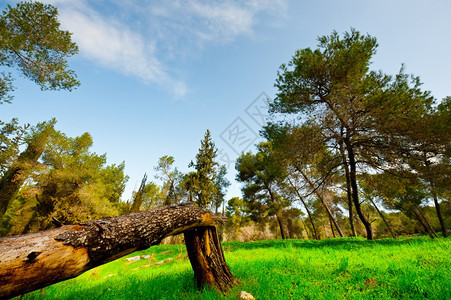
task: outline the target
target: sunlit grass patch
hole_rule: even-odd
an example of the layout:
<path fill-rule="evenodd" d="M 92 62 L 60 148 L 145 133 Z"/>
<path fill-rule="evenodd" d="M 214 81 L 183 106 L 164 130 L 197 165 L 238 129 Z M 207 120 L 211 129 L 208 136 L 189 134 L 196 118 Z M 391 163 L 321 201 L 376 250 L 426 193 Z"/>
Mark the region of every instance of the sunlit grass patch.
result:
<path fill-rule="evenodd" d="M 420 237 L 412 239 L 406 238 L 398 240 L 390 239 L 374 241 L 367 241 L 361 238 L 345 238 L 317 241 L 293 240 L 274 240 L 243 243 L 233 242 L 223 244 L 227 261 L 233 274 L 242 282 L 224 296 L 214 290 L 198 291 L 184 245 L 162 245 L 138 252 L 91 270 L 78 277 L 26 295 L 25 299 L 235 299 L 241 290 L 249 292 L 258 299 L 451 299 L 450 288 L 451 284 L 450 243 L 447 239 L 434 240 Z M 149 257 L 129 262 L 126 258 L 140 255 Z"/>

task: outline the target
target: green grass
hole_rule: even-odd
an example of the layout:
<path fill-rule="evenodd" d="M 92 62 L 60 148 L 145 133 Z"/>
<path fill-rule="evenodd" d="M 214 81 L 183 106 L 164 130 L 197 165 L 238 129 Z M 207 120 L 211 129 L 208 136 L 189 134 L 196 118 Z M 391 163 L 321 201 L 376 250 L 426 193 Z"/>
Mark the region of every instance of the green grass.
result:
<path fill-rule="evenodd" d="M 157 246 L 127 256 L 151 255 L 152 263 L 145 259 L 131 263 L 122 258 L 89 271 L 76 278 L 25 295 L 22 299 L 237 299 L 237 295 L 244 289 L 258 299 L 451 299 L 451 276 L 450 239 L 433 240 L 423 237 L 416 238 L 390 239 L 367 241 L 361 238 L 344 238 L 319 241 L 291 240 L 275 240 L 243 243 L 237 242 L 224 243 L 225 256 L 233 274 L 242 282 L 224 296 L 213 290 L 197 291 L 193 277 L 193 273 L 183 245 L 167 246 Z M 173 261 L 168 261 L 159 266 L 154 263 L 171 257 Z"/>

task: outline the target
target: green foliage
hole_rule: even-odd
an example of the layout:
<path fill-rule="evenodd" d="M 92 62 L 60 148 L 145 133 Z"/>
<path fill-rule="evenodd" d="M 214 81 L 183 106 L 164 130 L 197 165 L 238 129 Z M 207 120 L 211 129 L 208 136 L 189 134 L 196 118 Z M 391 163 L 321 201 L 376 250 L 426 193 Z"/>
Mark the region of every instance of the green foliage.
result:
<path fill-rule="evenodd" d="M 328 107 L 338 114 L 348 113 L 352 109 L 347 101 L 352 101 L 358 104 L 358 99 L 346 98 L 344 93 L 353 94 L 359 94 L 364 90 L 360 90 L 369 69 L 370 60 L 376 51 L 377 43 L 374 37 L 361 35 L 358 31 L 352 29 L 350 33 L 346 32 L 342 39 L 335 30 L 330 36 L 323 36 L 318 38 L 319 44 L 319 49 L 312 50 L 308 48 L 297 51 L 288 65 L 282 64 L 275 85 L 279 90 L 277 97 L 270 107 L 272 112 L 283 112 L 290 113 L 316 110 L 318 105 L 331 103 L 335 104 Z"/>
<path fill-rule="evenodd" d="M 286 170 L 283 165 L 282 159 L 274 152 L 271 143 L 261 143 L 258 147 L 258 151 L 255 155 L 250 152 L 242 154 L 237 160 L 235 167 L 238 172 L 236 179 L 241 182 L 245 183 L 243 190 L 244 196 L 249 199 L 254 197 L 261 198 L 266 203 L 273 203 L 276 205 L 282 201 L 278 193 L 279 187 L 286 175 Z"/>
<path fill-rule="evenodd" d="M 17 234 L 52 228 L 52 218 L 56 218 L 64 224 L 72 224 L 99 218 L 119 215 L 124 210 L 119 200 L 128 177 L 124 175 L 124 163 L 117 165 L 106 165 L 106 156 L 90 152 L 92 144 L 92 137 L 87 133 L 75 138 L 71 138 L 58 131 L 53 131 L 50 136 L 39 165 L 34 167 L 32 176 L 22 188 L 19 197 L 15 199 L 8 217 L 9 226 L 4 224 L 4 228 L 14 228 L 7 234 Z"/>
<path fill-rule="evenodd" d="M 318 241 L 312 240 L 271 240 L 245 243 L 235 242 L 224 243 L 225 258 L 233 274 L 242 282 L 224 295 L 209 289 L 198 291 L 193 278 L 193 274 L 184 245 L 157 246 L 128 256 L 151 255 L 149 259 L 143 259 L 131 263 L 122 258 L 87 272 L 76 278 L 24 295 L 23 299 L 43 298 L 48 299 L 135 299 L 139 298 L 156 299 L 236 299 L 241 290 L 249 292 L 257 299 L 449 299 L 451 295 L 449 280 L 451 276 L 451 262 L 449 258 L 450 240 L 431 240 L 424 237 L 388 239 L 369 242 L 361 238 L 343 238 Z M 158 267 L 155 263 L 168 258 L 173 258 Z"/>
<path fill-rule="evenodd" d="M 160 158 L 156 167 L 154 168 L 158 173 L 155 177 L 162 181 L 161 194 L 160 196 L 162 200 L 161 205 L 167 205 L 176 204 L 180 202 L 184 192 L 181 186 L 181 183 L 183 179 L 182 173 L 175 167 L 173 167 L 175 161 L 174 157 L 165 155 Z"/>
<path fill-rule="evenodd" d="M 214 182 L 216 175 L 216 171 L 215 167 L 219 164 L 215 160 L 217 154 L 217 150 L 213 141 L 212 141 L 210 132 L 207 128 L 204 138 L 201 142 L 201 146 L 197 155 L 196 156 L 196 162 L 191 162 L 189 166 L 195 168 L 196 172 L 189 177 L 191 190 L 189 191 L 194 194 L 195 202 L 201 207 L 206 208 L 212 204 L 215 191 Z"/>
<path fill-rule="evenodd" d="M 139 188 L 138 191 L 134 191 L 133 194 L 132 198 L 133 200 L 131 204 L 131 209 L 130 207 L 129 213 L 134 213 L 139 212 L 143 202 L 143 197 L 144 189 L 146 185 L 147 179 L 147 174 L 145 173 L 142 180 Z"/>
<path fill-rule="evenodd" d="M 228 200 L 227 206 L 227 210 L 226 215 L 227 217 L 240 216 L 240 217 L 245 216 L 245 213 L 247 209 L 246 201 L 238 197 L 232 197 L 232 198 Z"/>
<path fill-rule="evenodd" d="M 24 141 L 26 133 L 30 126 L 20 126 L 17 119 L 14 119 L 7 123 L 0 121 L 0 177 L 2 177 L 12 163 L 17 157 L 19 153 L 19 147 L 26 141 Z"/>
<path fill-rule="evenodd" d="M 227 223 L 225 227 L 225 230 L 229 236 L 228 240 L 232 240 L 236 239 L 236 237 L 240 232 L 242 227 L 250 223 L 249 210 L 247 203 L 245 200 L 238 197 L 234 197 L 229 199 L 227 203 L 225 216 L 227 217 Z"/>
<path fill-rule="evenodd" d="M 386 209 L 391 209 L 400 210 L 405 212 L 425 204 L 426 198 L 425 188 L 419 182 L 418 178 L 409 176 L 405 173 L 397 174 L 382 173 L 380 174 L 362 176 L 361 185 L 362 189 L 368 197 L 372 197 L 380 200 Z"/>
<path fill-rule="evenodd" d="M 7 171 L 5 171 L 0 179 L 0 216 L 6 212 L 8 206 L 14 198 L 24 182 L 31 175 L 32 171 L 36 169 L 38 160 L 42 154 L 49 140 L 50 136 L 54 130 L 53 126 L 57 121 L 54 119 L 48 122 L 43 122 L 39 124 L 34 128 L 31 129 L 31 132 L 25 139 L 27 143 L 27 148 L 18 155 L 9 165 Z"/>
<path fill-rule="evenodd" d="M 11 94 L 12 91 L 14 91 L 14 87 L 12 83 L 13 79 L 10 73 L 0 72 L 0 104 L 5 103 L 11 103 L 13 97 Z"/>
<path fill-rule="evenodd" d="M 0 67 L 15 68 L 25 77 L 30 79 L 40 86 L 42 90 L 54 90 L 65 89 L 70 90 L 80 85 L 73 70 L 68 70 L 67 58 L 78 53 L 78 47 L 73 43 L 69 32 L 60 30 L 60 26 L 57 9 L 51 5 L 34 2 L 18 2 L 15 7 L 8 5 L 5 11 L 0 16 Z M 10 93 L 13 89 L 12 82 L 12 77 L 10 73 L 0 72 L 0 103 L 11 101 L 12 97 Z"/>
<path fill-rule="evenodd" d="M 89 151 L 92 144 L 92 137 L 87 133 L 75 138 L 69 138 L 64 134 L 56 132 L 51 141 L 51 145 L 43 155 L 43 164 L 49 167 L 48 171 L 35 179 L 38 185 L 42 187 L 42 192 L 39 198 L 41 206 L 45 206 L 44 213 L 40 216 L 44 224 L 52 215 L 64 223 L 76 223 L 108 216 L 113 216 L 119 214 L 114 204 L 118 203 L 127 179 L 123 172 L 125 164 L 106 166 L 106 155 L 98 155 Z M 54 209 L 47 210 L 49 206 Z"/>
<path fill-rule="evenodd" d="M 237 159 L 235 167 L 238 172 L 236 177 L 238 181 L 243 182 L 242 192 L 251 216 L 253 220 L 261 222 L 265 220 L 267 216 L 275 216 L 279 224 L 281 236 L 285 239 L 285 234 L 282 214 L 282 210 L 291 204 L 288 199 L 283 197 L 284 180 L 287 176 L 287 171 L 282 158 L 278 153 L 274 151 L 271 142 L 258 144 L 258 151 L 255 155 L 249 152 L 243 154 Z"/>
<path fill-rule="evenodd" d="M 149 182 L 145 185 L 144 189 L 142 197 L 143 197 L 143 204 L 142 204 L 145 209 L 149 209 L 158 207 L 163 205 L 165 197 L 161 194 L 161 190 L 159 186 L 153 182 Z"/>
<path fill-rule="evenodd" d="M 228 188 L 231 184 L 229 180 L 226 177 L 227 173 L 227 169 L 225 165 L 221 165 L 216 169 L 216 173 L 213 184 L 214 189 L 213 190 L 213 194 L 212 209 L 213 207 L 215 213 L 219 213 L 219 208 L 224 204 L 225 200 L 225 196 Z"/>
<path fill-rule="evenodd" d="M 322 175 L 330 175 L 337 169 L 338 173 L 342 173 L 349 199 L 352 203 L 367 232 L 367 238 L 372 239 L 371 223 L 367 219 L 364 204 L 359 198 L 358 174 L 390 169 L 414 168 L 420 176 L 426 172 L 417 167 L 433 162 L 444 162 L 449 154 L 449 132 L 441 124 L 448 124 L 445 100 L 438 110 L 434 109 L 434 100 L 428 91 L 421 91 L 421 83 L 418 77 L 406 74 L 402 65 L 400 72 L 394 76 L 370 70 L 371 60 L 376 52 L 377 42 L 375 38 L 352 29 L 341 36 L 335 31 L 330 35 L 319 37 L 318 49 L 313 50 L 309 48 L 298 50 L 287 65 L 282 63 L 275 86 L 279 89 L 276 98 L 270 104 L 270 113 L 279 117 L 296 113 L 297 121 L 293 125 L 283 121 L 268 126 L 265 133 L 267 137 L 283 136 L 284 128 L 288 128 L 288 135 L 295 136 L 293 127 L 299 127 L 303 137 L 300 143 L 291 143 L 291 152 L 304 164 L 296 167 L 306 167 L 306 162 L 312 162 L 318 153 L 327 154 L 326 160 L 314 162 L 314 168 Z M 315 136 L 308 133 L 307 128 L 316 132 Z M 317 148 L 321 145 L 325 146 L 327 151 Z M 427 159 L 421 163 L 423 155 Z M 349 210 L 353 209 L 351 204 Z"/>

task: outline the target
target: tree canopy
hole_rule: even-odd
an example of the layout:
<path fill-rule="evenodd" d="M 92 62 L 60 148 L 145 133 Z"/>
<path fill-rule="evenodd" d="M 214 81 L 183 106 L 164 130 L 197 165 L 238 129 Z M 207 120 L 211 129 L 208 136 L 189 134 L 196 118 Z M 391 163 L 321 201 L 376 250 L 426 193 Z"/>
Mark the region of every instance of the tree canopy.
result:
<path fill-rule="evenodd" d="M 64 89 L 71 90 L 79 85 L 75 72 L 68 68 L 68 58 L 78 53 L 78 48 L 71 38 L 71 33 L 60 29 L 60 23 L 58 19 L 58 11 L 53 5 L 34 2 L 20 2 L 13 6 L 8 5 L 6 9 L 0 16 L 0 68 L 14 68 L 23 76 L 35 82 L 44 90 L 55 90 Z M 10 102 L 13 97 L 11 93 L 14 89 L 12 82 L 13 78 L 11 72 L 3 71 L 0 74 L 0 103 Z"/>
<path fill-rule="evenodd" d="M 13 199 L 2 221 L 2 234 L 21 233 L 51 228 L 54 218 L 65 224 L 70 224 L 82 222 L 97 218 L 115 216 L 123 213 L 122 205 L 120 199 L 128 178 L 124 173 L 124 163 L 117 165 L 106 165 L 106 155 L 99 155 L 90 151 L 93 142 L 90 134 L 85 133 L 78 137 L 71 138 L 51 127 L 45 131 L 45 145 L 41 142 L 43 134 L 39 134 L 42 157 L 38 152 L 40 159 L 30 166 L 27 161 L 22 163 L 28 164 L 29 172 L 25 178 L 30 174 L 30 180 L 26 181 Z"/>
<path fill-rule="evenodd" d="M 282 64 L 275 85 L 278 89 L 276 97 L 270 104 L 270 113 L 274 115 L 297 114 L 298 124 L 317 128 L 319 136 L 332 155 L 341 158 L 341 164 L 334 164 L 334 168 L 344 168 L 349 186 L 348 192 L 358 215 L 366 230 L 368 240 L 373 238 L 370 222 L 363 213 L 359 196 L 358 175 L 369 170 L 377 171 L 402 166 L 400 153 L 413 153 L 418 150 L 418 144 L 411 139 L 420 131 L 419 124 L 425 125 L 428 116 L 432 116 L 434 100 L 428 91 L 421 91 L 421 83 L 418 77 L 406 74 L 402 68 L 396 76 L 387 75 L 380 71 L 370 71 L 371 60 L 378 46 L 375 38 L 369 35 L 363 35 L 354 29 L 341 36 L 335 30 L 331 35 L 318 37 L 318 48 L 314 50 L 307 48 L 298 50 L 288 64 Z M 302 147 L 310 148 L 310 140 L 304 140 Z M 439 145 L 435 149 L 443 148 L 444 140 L 439 138 Z M 285 122 L 271 126 L 288 126 Z M 429 135 L 424 141 L 433 137 Z"/>

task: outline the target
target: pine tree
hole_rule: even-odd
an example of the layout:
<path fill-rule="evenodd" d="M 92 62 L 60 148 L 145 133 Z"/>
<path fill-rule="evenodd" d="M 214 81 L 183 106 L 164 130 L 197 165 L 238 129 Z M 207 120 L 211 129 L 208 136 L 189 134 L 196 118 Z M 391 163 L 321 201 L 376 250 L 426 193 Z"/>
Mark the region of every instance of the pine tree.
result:
<path fill-rule="evenodd" d="M 191 162 L 189 167 L 194 167 L 196 170 L 195 176 L 192 176 L 191 181 L 191 186 L 195 198 L 195 202 L 201 207 L 206 208 L 213 202 L 213 196 L 215 192 L 214 179 L 215 181 L 216 173 L 215 167 L 219 164 L 213 160 L 217 157 L 217 150 L 214 143 L 211 138 L 210 132 L 207 128 L 204 138 L 201 142 L 201 146 L 197 155 L 196 156 L 196 163 Z"/>
<path fill-rule="evenodd" d="M 0 179 L 0 217 L 5 213 L 9 204 L 16 195 L 22 185 L 31 173 L 36 165 L 44 150 L 51 134 L 54 129 L 55 119 L 51 120 L 51 121 L 38 124 L 36 130 L 29 139 L 27 148 L 22 152 Z"/>
<path fill-rule="evenodd" d="M 78 47 L 71 39 L 71 33 L 61 30 L 56 7 L 38 2 L 30 1 L 18 2 L 14 7 L 8 5 L 0 16 L 0 67 L 12 68 L 17 70 L 22 76 L 35 82 L 44 90 L 71 90 L 80 85 L 75 73 L 68 68 L 68 58 L 78 53 Z M 0 72 L 0 104 L 11 102 L 12 98 L 11 92 L 14 90 L 13 77 L 10 73 Z"/>
<path fill-rule="evenodd" d="M 334 31 L 331 35 L 318 38 L 319 48 L 314 50 L 307 48 L 298 50 L 288 64 L 282 64 L 275 85 L 279 90 L 274 100 L 270 104 L 270 114 L 298 114 L 301 125 L 314 125 L 318 127 L 329 151 L 342 158 L 342 164 L 346 166 L 347 191 L 357 214 L 365 228 L 368 239 L 374 239 L 370 221 L 364 212 L 363 204 L 359 197 L 358 176 L 367 169 L 379 170 L 390 167 L 399 163 L 398 157 L 392 154 L 406 142 L 406 134 L 413 129 L 410 120 L 420 120 L 430 109 L 433 99 L 429 92 L 422 92 L 420 78 L 406 74 L 402 68 L 395 77 L 370 70 L 371 60 L 376 52 L 377 44 L 376 38 L 369 35 L 363 35 L 352 29 L 341 37 Z"/>

